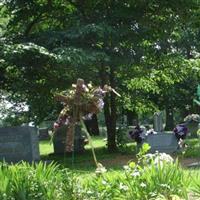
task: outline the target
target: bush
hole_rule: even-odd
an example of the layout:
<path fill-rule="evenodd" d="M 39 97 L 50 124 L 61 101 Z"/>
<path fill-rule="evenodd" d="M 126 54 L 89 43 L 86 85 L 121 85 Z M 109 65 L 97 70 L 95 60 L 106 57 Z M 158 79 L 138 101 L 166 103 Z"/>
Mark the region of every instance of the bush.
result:
<path fill-rule="evenodd" d="M 52 164 L 47 165 L 47 164 L 41 162 L 35 165 L 30 165 L 26 163 L 23 163 L 15 165 L 9 165 L 2 163 L 0 167 L 0 199 L 3 200 L 70 200 L 77 199 L 72 195 L 74 195 L 73 190 L 74 192 L 73 183 L 74 181 L 73 174 L 65 169 L 61 170 L 58 165 Z"/>

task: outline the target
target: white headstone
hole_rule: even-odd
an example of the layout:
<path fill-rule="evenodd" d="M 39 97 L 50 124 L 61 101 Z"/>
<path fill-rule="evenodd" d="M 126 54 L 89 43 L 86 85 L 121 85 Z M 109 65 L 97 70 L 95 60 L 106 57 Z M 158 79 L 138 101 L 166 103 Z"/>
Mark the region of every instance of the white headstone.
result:
<path fill-rule="evenodd" d="M 159 133 L 163 132 L 163 123 L 162 112 L 158 112 L 154 114 L 154 131 L 158 132 Z"/>

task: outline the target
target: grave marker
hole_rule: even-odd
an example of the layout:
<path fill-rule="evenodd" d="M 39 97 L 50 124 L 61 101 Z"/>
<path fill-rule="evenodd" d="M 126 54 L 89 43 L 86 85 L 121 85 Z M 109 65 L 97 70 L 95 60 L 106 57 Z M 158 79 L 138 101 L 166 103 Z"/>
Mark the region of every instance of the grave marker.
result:
<path fill-rule="evenodd" d="M 6 160 L 4 161 L 8 162 L 12 162 L 15 163 L 21 161 L 26 161 L 30 162 L 39 160 L 39 146 L 38 139 L 37 130 L 35 127 L 23 126 L 24 127 L 20 126 L 16 127 L 8 127 L 0 128 L 0 161 Z"/>
<path fill-rule="evenodd" d="M 154 122 L 153 127 L 154 125 L 154 131 L 158 132 L 159 133 L 163 132 L 163 125 L 162 112 L 157 112 L 156 114 L 155 112 L 153 119 L 154 117 Z"/>

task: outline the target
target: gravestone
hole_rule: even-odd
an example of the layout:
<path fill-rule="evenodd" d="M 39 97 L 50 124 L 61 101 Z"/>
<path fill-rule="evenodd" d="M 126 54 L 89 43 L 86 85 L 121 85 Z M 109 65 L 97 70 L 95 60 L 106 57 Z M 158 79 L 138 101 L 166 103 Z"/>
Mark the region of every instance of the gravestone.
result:
<path fill-rule="evenodd" d="M 144 143 L 148 143 L 151 147 L 150 151 L 151 153 L 155 153 L 156 151 L 164 153 L 173 153 L 177 151 L 178 149 L 178 141 L 174 134 L 172 133 L 161 133 L 157 134 L 151 134 L 146 137 L 143 142 Z"/>
<path fill-rule="evenodd" d="M 153 123 L 154 131 L 159 133 L 163 132 L 163 123 L 162 112 L 159 112 L 155 113 L 153 118 L 154 120 L 154 125 Z"/>
<path fill-rule="evenodd" d="M 16 127 L 8 127 L 0 128 L 0 159 L 1 161 L 5 160 L 7 162 L 11 162 L 15 163 L 21 161 L 26 161 L 30 162 L 39 160 L 39 147 L 37 130 L 35 127 L 25 126 L 18 126 Z"/>
<path fill-rule="evenodd" d="M 49 140 L 50 138 L 49 131 L 48 133 L 48 128 L 40 128 L 39 131 L 39 139 L 40 141 L 45 140 Z"/>
<path fill-rule="evenodd" d="M 67 126 L 65 125 L 59 128 L 58 128 L 54 134 L 53 140 L 54 152 L 56 154 L 61 154 L 65 153 L 66 143 Z M 86 149 L 84 149 L 85 141 L 85 137 L 82 136 L 81 126 L 77 124 L 76 126 L 75 124 L 74 137 L 74 151 L 77 152 L 82 152 Z"/>
<path fill-rule="evenodd" d="M 150 151 L 151 153 L 155 153 L 157 151 L 163 153 L 173 153 L 177 151 L 179 146 L 178 143 L 178 141 L 174 133 L 172 132 L 168 133 L 164 132 L 163 127 L 163 119 L 162 112 L 158 112 L 154 114 L 154 131 L 158 133 L 156 134 L 151 134 L 147 135 L 143 141 L 143 143 L 148 143 L 151 147 Z"/>

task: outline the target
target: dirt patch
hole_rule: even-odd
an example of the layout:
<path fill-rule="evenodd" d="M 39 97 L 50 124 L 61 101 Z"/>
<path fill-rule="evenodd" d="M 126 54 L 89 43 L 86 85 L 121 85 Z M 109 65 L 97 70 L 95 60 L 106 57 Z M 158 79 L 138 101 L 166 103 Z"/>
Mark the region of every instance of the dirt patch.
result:
<path fill-rule="evenodd" d="M 122 167 L 128 163 L 128 162 L 132 160 L 136 162 L 136 160 L 137 160 L 135 156 L 129 155 L 118 155 L 114 157 L 113 157 L 100 160 L 100 161 L 104 166 L 109 167 Z M 200 162 L 200 158 L 183 158 L 178 160 L 180 161 L 180 162 L 182 166 L 183 167 L 185 168 L 189 166 L 187 165 L 191 165 L 189 164 Z"/>

